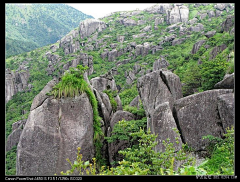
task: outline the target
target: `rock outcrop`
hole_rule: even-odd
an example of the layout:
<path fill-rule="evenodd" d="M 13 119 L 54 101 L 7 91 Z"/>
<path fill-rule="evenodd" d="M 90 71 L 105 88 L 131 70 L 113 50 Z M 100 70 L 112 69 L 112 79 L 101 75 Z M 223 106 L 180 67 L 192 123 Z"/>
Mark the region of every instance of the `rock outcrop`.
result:
<path fill-rule="evenodd" d="M 225 133 L 227 128 L 229 128 L 229 129 L 233 126 L 234 126 L 235 111 L 234 100 L 234 93 L 226 93 L 228 94 L 224 94 L 217 97 L 218 101 L 218 109 L 219 113 L 222 123 L 224 131 Z"/>
<path fill-rule="evenodd" d="M 223 80 L 219 82 L 214 85 L 214 88 L 219 89 L 234 89 L 234 73 L 230 74 L 226 74 L 223 79 Z"/>
<path fill-rule="evenodd" d="M 151 132 L 158 134 L 158 138 L 159 142 L 168 139 L 165 137 L 169 137 L 168 133 L 173 136 L 170 138 L 170 142 L 175 142 L 175 137 L 176 135 L 172 129 L 176 126 L 174 119 L 172 115 L 173 104 L 175 100 L 182 98 L 181 82 L 178 76 L 169 71 L 157 70 L 159 71 L 154 71 L 143 76 L 139 78 L 137 82 L 137 86 L 140 98 L 142 102 L 147 118 L 147 128 L 150 128 Z M 156 148 L 157 151 L 164 150 L 164 146 L 160 143 L 159 143 Z M 164 125 L 164 129 L 160 128 Z"/>
<path fill-rule="evenodd" d="M 202 139 L 203 136 L 212 135 L 216 137 L 222 137 L 224 131 L 223 130 L 221 119 L 219 115 L 218 108 L 218 101 L 217 97 L 224 94 L 232 93 L 232 89 L 220 89 L 218 90 L 211 90 L 196 94 L 191 95 L 177 100 L 175 101 L 173 109 L 174 117 L 177 122 L 178 126 L 180 129 L 183 142 L 186 143 L 195 150 L 204 150 L 208 142 Z"/>
<path fill-rule="evenodd" d="M 174 146 L 176 150 L 179 150 L 180 149 L 182 145 L 182 141 L 181 139 L 174 130 L 174 127 L 177 131 L 178 130 L 171 110 L 169 104 L 169 102 L 165 102 L 161 104 L 157 106 L 157 107 L 154 111 L 151 118 L 150 117 L 151 122 L 150 126 L 149 126 L 152 132 L 153 133 L 157 135 L 156 141 L 158 142 L 158 143 L 155 148 L 155 151 L 162 152 L 166 151 L 165 150 L 165 147 L 162 142 L 163 142 L 164 139 L 167 143 L 167 138 L 171 139 L 170 140 L 170 142 L 174 143 Z M 175 142 L 175 138 L 178 137 L 178 143 Z"/>
<path fill-rule="evenodd" d="M 84 38 L 89 36 L 96 31 L 100 32 L 104 30 L 107 26 L 106 23 L 105 23 L 102 21 L 94 19 L 89 19 L 82 21 L 79 26 L 79 34 L 81 39 L 85 39 Z"/>
<path fill-rule="evenodd" d="M 11 101 L 12 96 L 16 94 L 18 92 L 24 91 L 24 90 L 28 89 L 28 88 L 29 70 L 22 70 L 14 72 L 9 70 L 10 69 L 6 69 L 5 74 L 5 103 L 7 103 L 10 99 Z"/>
<path fill-rule="evenodd" d="M 18 121 L 12 124 L 12 133 L 8 136 L 6 144 L 6 151 L 8 151 L 12 149 L 12 147 L 16 146 L 18 143 L 23 129 L 26 122 L 26 120 L 21 120 L 19 121 Z"/>
<path fill-rule="evenodd" d="M 188 20 L 189 13 L 189 9 L 185 6 L 181 5 L 176 5 L 175 3 L 175 6 L 168 15 L 169 16 L 168 20 L 169 18 L 169 23 L 172 24 L 174 24 L 180 22 L 187 22 Z"/>
<path fill-rule="evenodd" d="M 166 68 L 169 66 L 169 62 L 167 60 L 166 61 L 164 57 L 160 57 L 160 59 L 157 59 L 153 64 L 153 71 L 156 71 L 161 69 Z"/>
<path fill-rule="evenodd" d="M 207 40 L 201 40 L 197 42 L 193 45 L 193 47 L 191 53 L 192 54 L 196 54 L 200 48 L 206 41 Z"/>
<path fill-rule="evenodd" d="M 87 95 L 85 93 L 75 98 L 68 98 L 57 100 L 50 97 L 46 98 L 38 107 L 32 107 L 31 111 L 28 118 L 25 126 L 22 132 L 18 146 L 17 155 L 17 175 L 49 175 L 58 174 L 62 171 L 68 170 L 72 166 L 65 160 L 68 158 L 72 161 L 76 160 L 76 151 L 77 147 L 81 147 L 81 152 L 83 155 L 83 160 L 90 160 L 94 156 L 93 133 L 93 110 Z M 38 100 L 39 96 L 36 96 L 34 101 Z"/>

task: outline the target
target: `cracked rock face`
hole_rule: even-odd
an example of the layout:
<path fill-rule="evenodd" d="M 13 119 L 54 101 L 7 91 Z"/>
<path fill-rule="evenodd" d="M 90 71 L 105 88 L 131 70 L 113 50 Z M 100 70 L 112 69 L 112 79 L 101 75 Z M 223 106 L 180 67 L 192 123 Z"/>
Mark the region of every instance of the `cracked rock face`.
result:
<path fill-rule="evenodd" d="M 223 133 L 222 121 L 221 120 L 218 109 L 218 101 L 217 97 L 223 94 L 231 93 L 233 91 L 230 89 L 217 89 L 215 90 L 210 90 L 200 93 L 191 95 L 177 100 L 174 104 L 174 110 L 173 108 L 174 117 L 181 129 L 182 137 L 184 142 L 186 143 L 195 150 L 200 150 L 204 149 L 207 144 L 207 140 L 202 139 L 203 136 L 212 135 L 216 137 L 221 137 Z"/>
<path fill-rule="evenodd" d="M 173 8 L 169 14 L 169 22 L 170 24 L 174 24 L 180 22 L 185 22 L 185 24 L 188 20 L 189 13 L 189 9 L 185 6 L 180 5 L 180 6 L 175 5 L 175 7 Z"/>
<path fill-rule="evenodd" d="M 16 94 L 17 92 L 22 91 L 26 89 L 27 89 L 28 82 L 29 76 L 29 71 L 23 70 L 17 71 L 14 73 L 15 72 L 8 70 L 10 69 L 6 69 L 5 74 L 5 103 L 7 103 L 10 99 L 11 101 L 12 96 Z"/>
<path fill-rule="evenodd" d="M 137 86 L 140 98 L 141 98 L 143 106 L 144 107 L 147 118 L 147 127 L 151 129 L 151 119 L 155 110 L 158 106 L 158 105 L 162 104 L 166 102 L 169 102 L 170 109 L 172 110 L 174 100 L 178 99 L 182 97 L 181 88 L 181 83 L 179 77 L 169 71 L 165 71 L 159 70 L 158 71 L 154 71 L 143 76 L 139 78 L 137 82 Z"/>
<path fill-rule="evenodd" d="M 107 26 L 105 25 L 107 24 L 102 21 L 94 19 L 89 19 L 82 21 L 79 26 L 79 32 L 81 39 L 85 39 L 84 38 L 89 36 L 97 30 L 99 32 L 100 32 L 106 28 Z"/>
<path fill-rule="evenodd" d="M 68 158 L 72 161 L 76 160 L 76 155 L 77 147 L 81 147 L 81 151 L 84 161 L 92 159 L 94 155 L 93 132 L 93 112 L 92 107 L 86 94 L 85 93 L 75 98 L 66 98 L 58 100 L 48 97 L 41 102 L 36 102 L 38 107 L 32 107 L 25 126 L 22 132 L 18 146 L 17 155 L 17 175 L 54 175 L 55 173 L 59 174 L 61 171 L 65 171 L 71 168 L 70 164 L 65 160 Z M 43 97 L 37 97 L 36 95 L 34 101 Z"/>

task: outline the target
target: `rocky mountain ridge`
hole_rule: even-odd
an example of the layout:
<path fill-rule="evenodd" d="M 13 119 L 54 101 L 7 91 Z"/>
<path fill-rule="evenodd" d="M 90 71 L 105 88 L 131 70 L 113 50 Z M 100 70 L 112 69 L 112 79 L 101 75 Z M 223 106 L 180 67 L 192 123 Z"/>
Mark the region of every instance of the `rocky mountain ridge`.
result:
<path fill-rule="evenodd" d="M 76 98 L 62 98 L 58 100 L 46 95 L 60 80 L 65 71 L 80 64 L 89 68 L 84 77 L 98 101 L 98 109 L 101 119 L 101 128 L 105 137 L 111 137 L 114 125 L 123 119 L 127 121 L 137 120 L 139 116 L 126 110 L 128 104 L 139 109 L 141 104 L 145 112 L 147 128 L 154 134 L 158 134 L 156 151 L 165 151 L 161 141 L 168 138 L 174 142 L 175 134 L 172 128 L 177 128 L 181 135 L 179 142 L 175 147 L 180 148 L 183 143 L 187 143 L 194 151 L 204 151 L 208 143 L 202 140 L 202 137 L 210 134 L 217 137 L 222 137 L 228 127 L 234 124 L 234 73 L 226 75 L 214 83 L 216 89 L 204 90 L 199 93 L 183 94 L 186 82 L 182 82 L 184 75 L 178 75 L 180 66 L 174 61 L 176 56 L 168 52 L 172 47 L 176 49 L 186 44 L 188 54 L 180 52 L 178 56 L 183 57 L 186 64 L 192 58 L 196 66 L 206 64 L 204 59 L 216 61 L 221 55 L 228 63 L 232 58 L 232 53 L 226 52 L 232 43 L 230 38 L 225 41 L 214 45 L 213 41 L 217 41 L 216 36 L 224 35 L 223 37 L 234 35 L 234 18 L 232 14 L 227 16 L 226 12 L 232 12 L 234 6 L 230 4 L 202 4 L 188 5 L 180 4 L 160 4 L 141 11 L 121 12 L 116 12 L 97 20 L 92 19 L 81 22 L 78 27 L 73 30 L 56 43 L 40 49 L 33 51 L 24 57 L 12 57 L 16 62 L 8 68 L 15 68 L 16 72 L 6 69 L 5 96 L 8 112 L 14 111 L 12 104 L 19 95 L 26 95 L 38 92 L 24 101 L 32 104 L 22 107 L 29 112 L 24 115 L 27 120 L 12 128 L 12 133 L 8 136 L 6 149 L 10 151 L 18 142 L 16 175 L 51 175 L 70 168 L 66 158 L 74 161 L 76 148 L 81 147 L 85 161 L 90 159 L 96 155 L 96 149 L 93 144 L 93 138 L 94 132 L 92 115 L 93 109 L 85 93 Z M 117 152 L 129 147 L 129 142 L 122 140 L 109 143 L 102 137 L 101 157 L 110 165 L 123 158 Z M 222 17 L 221 27 L 214 27 L 216 31 L 208 30 L 207 21 L 217 21 L 218 16 Z M 122 96 L 127 89 L 135 93 L 134 97 Z M 40 77 L 46 83 L 39 86 Z M 207 10 L 203 7 L 210 7 L 215 9 Z M 193 13 L 198 7 L 203 9 Z M 107 91 L 114 93 L 112 98 Z M 198 88 L 193 84 L 192 90 Z M 46 152 L 51 154 L 46 158 Z M 15 118 L 11 117 L 10 124 Z M 42 73 L 36 74 L 41 70 Z M 175 63 L 178 67 L 174 67 Z"/>

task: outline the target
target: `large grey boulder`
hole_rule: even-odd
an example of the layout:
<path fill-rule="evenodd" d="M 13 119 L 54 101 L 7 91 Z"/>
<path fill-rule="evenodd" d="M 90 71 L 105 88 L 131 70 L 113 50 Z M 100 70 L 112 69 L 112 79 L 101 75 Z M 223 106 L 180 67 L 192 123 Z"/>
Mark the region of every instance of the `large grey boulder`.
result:
<path fill-rule="evenodd" d="M 135 20 L 126 18 L 122 21 L 123 23 L 123 25 L 128 26 L 136 26 L 137 24 L 137 22 Z"/>
<path fill-rule="evenodd" d="M 118 51 L 115 49 L 111 50 L 113 51 L 108 52 L 108 61 L 112 61 L 110 62 L 114 61 L 117 56 Z"/>
<path fill-rule="evenodd" d="M 206 41 L 207 40 L 201 40 L 197 42 L 193 45 L 193 47 L 191 53 L 192 54 L 196 54 L 197 52 L 200 48 Z"/>
<path fill-rule="evenodd" d="M 169 15 L 169 22 L 170 24 L 174 24 L 180 22 L 186 23 L 188 20 L 189 15 L 189 11 L 188 7 L 181 5 L 182 6 L 175 5 L 175 6 L 171 11 Z"/>
<path fill-rule="evenodd" d="M 172 43 L 172 46 L 178 45 L 182 43 L 187 39 L 185 38 L 182 38 L 178 39 L 174 39 Z"/>
<path fill-rule="evenodd" d="M 230 74 L 226 74 L 223 79 L 224 80 L 222 80 L 214 85 L 214 88 L 219 89 L 234 89 L 234 73 Z"/>
<path fill-rule="evenodd" d="M 167 68 L 169 66 L 169 62 L 167 60 L 166 61 L 164 57 L 160 57 L 160 59 L 157 59 L 153 64 L 153 71 L 155 71 L 159 70 L 163 68 Z"/>
<path fill-rule="evenodd" d="M 230 28 L 234 25 L 234 16 L 230 15 L 228 15 L 226 19 L 222 24 L 222 30 L 227 32 L 231 30 Z"/>
<path fill-rule="evenodd" d="M 215 5 L 214 8 L 219 9 L 217 10 L 223 11 L 227 6 L 227 4 L 223 3 L 219 3 Z"/>
<path fill-rule="evenodd" d="M 8 151 L 12 149 L 12 147 L 16 146 L 18 143 L 23 129 L 26 122 L 26 120 L 21 120 L 19 121 L 18 121 L 12 124 L 12 133 L 8 136 L 6 144 L 6 151 Z"/>
<path fill-rule="evenodd" d="M 102 75 L 99 77 L 92 78 L 90 81 L 91 86 L 99 92 L 99 93 L 105 91 L 103 90 L 108 90 L 117 91 L 117 87 L 114 79 L 112 75 L 111 71 L 109 72 L 104 75 Z M 117 103 L 117 110 L 122 110 L 122 105 L 119 95 L 117 94 L 114 98 Z"/>
<path fill-rule="evenodd" d="M 137 80 L 137 87 L 139 94 L 141 100 L 147 117 L 147 127 L 149 128 L 150 126 L 152 114 L 157 107 L 161 104 L 165 102 L 169 102 L 170 107 L 172 110 L 173 106 L 174 100 L 177 99 L 181 98 L 182 93 L 177 93 L 182 91 L 181 90 L 181 85 L 180 80 L 177 75 L 174 74 L 169 71 L 165 71 L 159 70 L 158 71 L 154 71 L 147 74 L 141 77 Z"/>
<path fill-rule="evenodd" d="M 182 141 L 179 135 L 173 130 L 174 128 L 177 130 L 178 130 L 171 110 L 169 104 L 169 102 L 165 102 L 161 104 L 157 106 L 157 107 L 154 111 L 151 118 L 151 125 L 149 126 L 151 130 L 151 132 L 157 135 L 156 141 L 158 142 L 158 143 L 155 148 L 155 151 L 159 152 L 163 152 L 165 151 L 165 147 L 162 142 L 163 142 L 164 139 L 167 143 L 167 139 L 169 138 L 171 143 L 173 143 L 176 150 L 178 150 L 180 149 L 182 145 Z M 175 140 L 176 137 L 178 137 L 178 140 L 176 140 L 180 143 L 176 143 Z"/>
<path fill-rule="evenodd" d="M 28 70 L 24 70 L 18 69 L 18 71 L 14 72 L 9 69 L 6 69 L 5 72 L 5 103 L 7 103 L 10 99 L 11 101 L 12 96 L 16 94 L 18 92 L 24 91 L 24 90 L 28 89 L 28 83 L 29 77 L 30 75 Z"/>
<path fill-rule="evenodd" d="M 174 99 L 175 100 L 179 99 L 183 97 L 182 93 L 182 89 L 180 79 L 178 76 L 170 71 L 161 71 L 160 74 L 161 77 L 164 82 L 168 88 L 172 95 L 172 96 Z"/>
<path fill-rule="evenodd" d="M 228 47 L 224 44 L 223 44 L 219 46 L 216 46 L 211 50 L 209 54 L 210 54 L 209 60 L 210 58 L 210 60 L 215 58 L 216 57 L 218 53 L 220 53 Z"/>
<path fill-rule="evenodd" d="M 144 54 L 143 53 L 143 45 L 137 45 L 136 48 L 135 54 L 136 56 Z"/>
<path fill-rule="evenodd" d="M 93 19 L 87 19 L 83 21 L 82 21 L 79 26 L 79 34 L 81 39 L 85 39 L 84 38 L 89 36 L 96 31 L 100 32 L 104 30 L 107 26 L 105 22 L 99 20 Z"/>
<path fill-rule="evenodd" d="M 209 38 L 213 37 L 216 33 L 215 29 L 214 31 L 209 31 L 205 34 L 204 35 L 208 38 Z"/>
<path fill-rule="evenodd" d="M 85 93 L 75 98 L 67 98 L 58 100 L 52 98 L 48 98 L 41 103 L 37 108 L 31 110 L 28 118 L 20 138 L 17 150 L 17 159 L 16 170 L 17 175 L 32 175 L 36 176 L 41 175 L 51 175 L 58 174 L 62 171 L 65 171 L 71 168 L 70 164 L 65 160 L 68 158 L 72 161 L 76 160 L 76 155 L 77 147 L 81 147 L 81 151 L 84 161 L 91 160 L 94 155 L 94 150 L 93 137 L 94 133 L 93 128 L 93 110 L 87 95 Z"/>
<path fill-rule="evenodd" d="M 198 23 L 194 26 L 192 26 L 188 28 L 189 31 L 200 32 L 204 30 L 204 28 L 203 24 L 199 23 Z"/>
<path fill-rule="evenodd" d="M 219 113 L 222 123 L 224 131 L 225 133 L 227 128 L 229 128 L 230 129 L 233 125 L 234 127 L 235 109 L 234 111 L 235 106 L 234 98 L 234 93 L 226 93 L 228 94 L 224 94 L 217 97 L 218 103 L 218 109 Z"/>
<path fill-rule="evenodd" d="M 65 36 L 60 40 L 59 47 L 62 48 L 63 48 L 64 52 L 66 55 L 71 53 L 75 53 L 78 50 L 80 50 L 80 44 L 78 40 L 76 40 L 74 39 L 79 37 L 79 30 L 77 29 L 75 29 L 71 31 Z"/>
<path fill-rule="evenodd" d="M 139 95 L 137 96 L 130 102 L 129 106 L 136 107 L 139 109 L 140 105 L 140 100 L 141 100 Z"/>
<path fill-rule="evenodd" d="M 218 109 L 218 102 L 217 97 L 223 94 L 230 93 L 233 91 L 230 89 L 221 89 L 217 90 L 209 90 L 201 93 L 195 94 L 176 100 L 174 104 L 173 111 L 174 117 L 176 121 L 181 129 L 182 138 L 184 143 L 191 147 L 195 150 L 200 150 L 205 149 L 206 145 L 208 144 L 207 140 L 202 139 L 203 136 L 212 135 L 216 137 L 221 137 L 223 133 L 223 129 L 221 125 L 221 120 L 219 116 Z"/>

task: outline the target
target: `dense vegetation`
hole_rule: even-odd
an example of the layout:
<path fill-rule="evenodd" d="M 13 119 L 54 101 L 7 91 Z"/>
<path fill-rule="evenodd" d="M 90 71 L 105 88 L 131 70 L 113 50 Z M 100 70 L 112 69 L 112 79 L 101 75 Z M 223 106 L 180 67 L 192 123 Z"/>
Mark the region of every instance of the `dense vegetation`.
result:
<path fill-rule="evenodd" d="M 165 42 L 162 49 L 152 54 L 152 52 L 144 56 L 133 56 L 134 52 L 128 52 L 116 58 L 116 61 L 110 61 L 100 58 L 105 49 L 112 50 L 111 44 L 117 44 L 116 50 L 126 48 L 129 43 L 134 42 L 138 45 L 148 42 L 154 45 L 158 45 L 160 41 L 171 34 L 166 28 L 170 26 L 165 23 L 157 25 L 158 29 L 154 29 L 154 14 L 144 11 L 138 16 L 132 16 L 131 19 L 140 20 L 140 15 L 147 23 L 136 26 L 126 26 L 122 25 L 118 22 L 120 15 L 119 11 L 108 17 L 103 18 L 102 21 L 108 22 L 108 27 L 98 34 L 98 40 L 108 36 L 98 47 L 87 51 L 83 45 L 80 51 L 93 56 L 93 66 L 94 70 L 93 74 L 89 76 L 89 79 L 106 73 L 113 68 L 116 68 L 118 74 L 113 75 L 117 85 L 121 87 L 119 94 L 124 110 L 128 111 L 136 115 L 140 120 L 128 122 L 122 121 L 114 127 L 112 138 L 106 138 L 108 142 L 112 142 L 116 139 L 132 141 L 133 147 L 121 152 L 125 157 L 123 161 L 114 161 L 120 165 L 111 169 L 103 168 L 98 170 L 95 165 L 96 163 L 101 164 L 100 159 L 100 154 L 91 162 L 85 161 L 81 161 L 81 156 L 79 148 L 77 159 L 72 165 L 72 169 L 64 174 L 71 174 L 76 168 L 80 173 L 99 174 L 203 174 L 222 174 L 233 175 L 234 149 L 233 130 L 229 130 L 225 139 L 218 139 L 209 136 L 205 138 L 213 141 L 208 153 L 209 158 L 204 163 L 197 167 L 194 164 L 194 160 L 191 160 L 182 167 L 178 171 L 174 171 L 174 161 L 179 160 L 188 156 L 186 147 L 181 150 L 177 156 L 171 152 L 174 150 L 172 144 L 167 141 L 165 141 L 168 148 L 164 154 L 156 153 L 153 149 L 156 144 L 154 139 L 157 137 L 149 133 L 146 129 L 146 123 L 145 112 L 141 104 L 139 108 L 129 106 L 130 102 L 138 95 L 135 79 L 131 85 L 126 83 L 125 73 L 133 69 L 135 64 L 139 64 L 142 70 L 152 69 L 154 61 L 159 59 L 160 55 L 164 55 L 169 64 L 168 69 L 178 75 L 183 85 L 183 92 L 184 96 L 203 91 L 213 89 L 214 85 L 222 79 L 226 73 L 234 73 L 234 34 L 222 31 L 221 26 L 222 22 L 225 21 L 228 14 L 234 15 L 234 10 L 228 12 L 224 11 L 221 16 L 200 18 L 198 12 L 203 13 L 207 10 L 214 10 L 214 4 L 210 4 L 206 6 L 193 7 L 193 4 L 186 4 L 189 9 L 189 21 L 196 16 L 197 22 L 204 25 L 204 30 L 200 32 L 193 32 L 189 35 L 179 35 L 179 27 L 174 30 L 178 38 L 187 38 L 181 44 L 172 46 L 170 42 Z M 50 77 L 46 71 L 48 64 L 46 54 L 50 49 L 50 45 L 36 49 L 34 48 L 55 42 L 72 29 L 78 26 L 81 20 L 76 18 L 76 12 L 71 9 L 70 11 L 66 10 L 68 17 L 60 5 L 54 4 L 37 6 L 42 8 L 47 14 L 38 15 L 41 11 L 36 10 L 36 5 L 31 6 L 17 5 L 6 5 L 6 47 L 7 51 L 12 50 L 20 54 L 15 56 L 11 56 L 5 61 L 6 67 L 13 71 L 17 70 L 22 62 L 27 60 L 30 73 L 29 83 L 33 85 L 31 91 L 18 92 L 6 105 L 6 140 L 12 129 L 12 124 L 19 120 L 27 118 L 31 105 L 33 99 L 54 76 L 59 76 L 59 71 L 62 67 L 57 68 Z M 86 84 L 82 84 L 84 80 L 82 78 L 73 80 L 74 71 L 81 71 L 79 70 L 72 69 L 62 78 L 62 82 L 55 86 L 52 94 L 56 97 L 77 95 L 81 90 L 87 92 L 93 108 L 97 108 L 97 103 L 94 94 L 88 90 Z M 6 153 L 6 174 L 11 175 L 15 175 L 16 155 L 16 147 Z M 72 60 L 74 55 L 78 55 L 79 51 L 71 54 L 65 55 L 61 47 L 54 54 L 60 55 L 62 64 Z M 209 59 L 211 51 L 217 46 L 224 44 L 228 47 L 213 59 Z M 139 34 L 146 25 L 151 25 L 151 31 L 145 32 L 147 36 L 133 39 L 133 35 Z M 190 53 L 195 43 L 200 40 L 206 41 L 201 47 L 195 55 Z M 113 98 L 116 93 L 108 90 L 103 91 L 109 96 L 113 108 L 117 106 Z M 97 42 L 91 40 L 93 35 L 80 41 L 94 46 Z M 102 137 L 96 124 L 94 137 L 96 142 Z M 205 33 L 212 30 L 216 30 L 216 34 L 209 39 L 204 36 Z M 24 33 L 30 31 L 30 27 L 35 27 L 39 31 L 32 31 L 30 38 Z M 117 37 L 121 35 L 125 36 L 125 41 L 121 43 L 117 41 Z M 130 57 L 129 62 L 116 67 L 116 62 L 122 62 Z M 96 109 L 94 117 L 95 122 L 99 120 L 99 116 Z M 58 14 L 53 16 L 51 11 L 59 9 Z M 95 142 L 95 147 L 99 149 L 102 143 Z M 25 51 L 33 50 L 30 52 L 22 53 L 17 49 L 22 49 Z M 20 44 L 21 48 L 12 46 L 13 41 L 16 45 Z M 9 10 L 14 7 L 19 14 L 14 14 L 15 10 Z M 41 42 L 36 43 L 37 38 L 41 37 Z M 160 155 L 163 161 L 156 161 Z M 142 76 L 139 74 L 135 74 L 136 78 Z M 140 160 L 147 160 L 141 164 Z M 71 88 L 68 83 L 73 83 Z M 192 25 L 186 24 L 186 28 Z M 141 150 L 140 154 L 135 150 Z M 47 23 L 41 20 L 48 20 Z M 9 52 L 8 56 L 14 53 Z M 24 21 L 26 17 L 28 17 L 27 21 Z M 152 163 L 151 167 L 147 164 Z M 58 41 L 55 45 L 59 45 Z M 36 50 L 29 49 L 29 47 Z"/>
<path fill-rule="evenodd" d="M 92 159 L 93 164 L 88 161 L 82 161 L 82 154 L 80 154 L 81 148 L 78 148 L 77 159 L 73 164 L 69 159 L 67 160 L 70 164 L 72 168 L 65 172 L 61 171 L 61 175 L 70 175 L 76 172 L 80 175 L 86 174 L 89 175 L 234 175 L 234 132 L 233 128 L 224 133 L 225 139 L 217 138 L 210 135 L 202 138 L 207 139 L 212 141 L 208 148 L 208 153 L 210 153 L 210 157 L 197 166 L 196 163 L 196 159 L 188 150 L 187 144 L 183 144 L 181 150 L 176 150 L 173 144 L 168 141 L 162 141 L 166 148 L 164 152 L 154 152 L 154 146 L 158 145 L 155 140 L 157 136 L 148 131 L 144 131 L 141 127 L 137 131 L 134 127 L 138 126 L 133 123 L 127 122 L 123 120 L 116 124 L 116 128 L 123 128 L 112 137 L 113 139 L 116 135 L 123 140 L 138 141 L 138 143 L 127 149 L 118 152 L 124 156 L 123 161 L 117 161 L 118 165 L 109 169 L 109 167 L 103 166 L 99 169 L 96 166 L 96 158 Z M 181 166 L 176 171 L 176 164 L 180 162 Z M 179 132 L 177 137 L 175 142 L 178 142 Z M 132 129 L 129 130 L 130 124 Z M 120 132 L 125 130 L 127 132 Z"/>
<path fill-rule="evenodd" d="M 79 22 L 87 18 L 94 18 L 91 16 L 83 13 L 67 5 L 63 4 L 5 4 L 6 19 L 6 57 L 30 51 L 43 46 L 54 43 L 65 35 L 74 28 L 79 25 Z"/>

